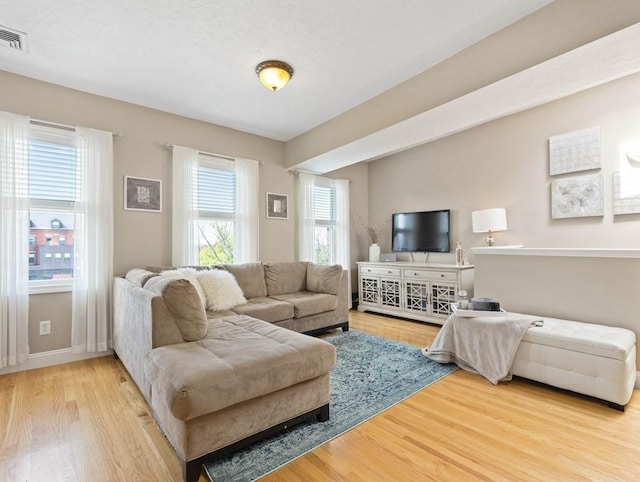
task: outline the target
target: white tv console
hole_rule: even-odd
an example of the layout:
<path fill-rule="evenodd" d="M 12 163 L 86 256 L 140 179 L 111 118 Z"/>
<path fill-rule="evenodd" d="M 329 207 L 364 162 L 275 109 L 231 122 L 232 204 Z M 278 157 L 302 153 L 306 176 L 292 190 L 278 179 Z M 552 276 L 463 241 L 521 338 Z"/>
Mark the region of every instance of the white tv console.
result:
<path fill-rule="evenodd" d="M 466 290 L 470 299 L 472 295 L 473 285 L 473 265 L 457 265 L 402 262 L 358 262 L 359 290 L 359 298 L 358 311 L 372 311 L 442 325 L 451 313 L 450 304 L 456 300 L 458 291 Z"/>

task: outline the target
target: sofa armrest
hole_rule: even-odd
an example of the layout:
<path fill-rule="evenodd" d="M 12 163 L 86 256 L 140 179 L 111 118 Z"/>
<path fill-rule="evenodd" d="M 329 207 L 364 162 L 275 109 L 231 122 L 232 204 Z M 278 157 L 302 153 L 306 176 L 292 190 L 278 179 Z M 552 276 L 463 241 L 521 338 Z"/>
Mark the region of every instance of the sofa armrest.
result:
<path fill-rule="evenodd" d="M 124 278 L 114 278 L 113 335 L 114 350 L 145 397 L 149 400 L 150 394 L 150 388 L 144 373 L 144 359 L 147 352 L 158 346 L 184 342 L 162 297 L 148 290 L 136 286 Z"/>
<path fill-rule="evenodd" d="M 349 311 L 351 307 L 351 299 L 350 274 L 349 270 L 343 270 L 342 273 L 339 285 L 337 314 L 338 317 L 345 322 L 348 322 L 349 318 Z"/>

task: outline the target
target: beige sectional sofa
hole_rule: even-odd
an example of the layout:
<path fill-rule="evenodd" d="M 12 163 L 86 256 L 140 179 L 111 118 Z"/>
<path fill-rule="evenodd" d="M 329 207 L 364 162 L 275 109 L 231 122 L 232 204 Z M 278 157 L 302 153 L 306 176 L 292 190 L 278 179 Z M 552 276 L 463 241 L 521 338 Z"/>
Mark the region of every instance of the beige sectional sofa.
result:
<path fill-rule="evenodd" d="M 209 277 L 211 273 L 184 270 L 180 272 L 157 267 L 130 270 L 124 278 L 114 280 L 114 350 L 150 405 L 158 423 L 184 463 L 184 480 L 197 480 L 202 462 L 210 458 L 222 456 L 253 441 L 309 419 L 323 421 L 329 418 L 329 374 L 336 361 L 335 348 L 331 344 L 302 333 L 315 333 L 339 327 L 348 331 L 348 291 L 347 274 L 340 266 L 320 266 L 305 262 L 261 263 L 226 265 L 213 268 L 231 273 L 247 302 L 222 310 L 208 310 L 210 300 L 193 277 Z"/>

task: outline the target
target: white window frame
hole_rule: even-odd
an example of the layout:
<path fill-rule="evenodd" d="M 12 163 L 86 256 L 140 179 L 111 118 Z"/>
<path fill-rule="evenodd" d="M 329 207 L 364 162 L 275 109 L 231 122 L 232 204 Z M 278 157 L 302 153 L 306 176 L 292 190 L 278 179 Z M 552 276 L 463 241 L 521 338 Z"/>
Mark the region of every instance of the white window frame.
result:
<path fill-rule="evenodd" d="M 75 132 L 36 125 L 30 125 L 29 140 L 36 140 L 75 146 Z M 39 294 L 63 292 L 68 292 L 72 291 L 73 285 L 73 278 L 68 279 L 38 280 L 29 280 L 29 294 Z M 69 201 L 30 199 L 30 212 L 34 211 L 47 212 L 64 212 L 75 213 L 75 201 Z M 24 247 L 29 250 L 29 245 Z"/>
<path fill-rule="evenodd" d="M 234 249 L 234 263 L 236 258 L 235 245 L 237 237 L 237 207 L 234 198 L 234 212 L 230 213 L 217 211 L 203 211 L 197 210 L 198 206 L 198 194 L 195 194 L 193 201 L 196 206 L 196 212 L 198 213 L 197 224 L 201 221 L 216 222 L 214 221 L 227 222 L 231 221 L 233 225 Z M 198 168 L 213 169 L 221 171 L 226 171 L 234 174 L 234 191 L 238 189 L 234 165 L 233 161 L 217 158 L 207 155 L 199 154 L 198 159 Z M 199 264 L 199 252 L 200 246 L 198 242 L 196 257 Z M 197 193 L 198 187 L 193 190 Z"/>
<path fill-rule="evenodd" d="M 336 264 L 336 258 L 337 236 L 336 230 L 337 222 L 336 189 L 333 184 L 333 180 L 320 177 L 316 177 L 314 185 L 314 191 L 318 188 L 330 189 L 333 193 L 334 202 L 332 208 L 330 220 L 318 219 L 316 215 L 315 196 L 315 191 L 314 194 L 314 238 L 315 238 L 315 227 L 326 227 L 331 228 L 330 231 L 329 249 L 330 255 L 329 264 Z M 317 263 L 318 261 L 316 254 L 315 248 L 314 249 L 313 255 L 314 257 L 314 262 Z M 314 240 L 314 246 L 315 246 L 315 239 Z"/>

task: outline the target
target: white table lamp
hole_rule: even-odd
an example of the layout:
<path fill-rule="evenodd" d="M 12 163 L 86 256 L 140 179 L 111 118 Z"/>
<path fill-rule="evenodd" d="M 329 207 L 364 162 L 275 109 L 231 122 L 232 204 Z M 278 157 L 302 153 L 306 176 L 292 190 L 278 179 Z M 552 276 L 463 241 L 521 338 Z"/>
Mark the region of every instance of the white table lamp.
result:
<path fill-rule="evenodd" d="M 492 247 L 494 243 L 493 232 L 508 230 L 507 229 L 506 210 L 503 208 L 493 208 L 472 212 L 472 228 L 474 233 L 487 233 L 486 244 Z"/>

